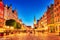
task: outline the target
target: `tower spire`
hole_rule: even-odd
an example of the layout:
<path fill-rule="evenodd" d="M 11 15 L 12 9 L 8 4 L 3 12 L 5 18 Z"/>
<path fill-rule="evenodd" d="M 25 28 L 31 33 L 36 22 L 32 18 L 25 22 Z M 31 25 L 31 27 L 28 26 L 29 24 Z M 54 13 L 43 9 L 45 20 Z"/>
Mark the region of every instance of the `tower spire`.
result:
<path fill-rule="evenodd" d="M 34 15 L 34 24 L 36 24 L 36 19 Z"/>
<path fill-rule="evenodd" d="M 34 15 L 34 27 L 36 30 L 37 26 L 36 19 Z"/>

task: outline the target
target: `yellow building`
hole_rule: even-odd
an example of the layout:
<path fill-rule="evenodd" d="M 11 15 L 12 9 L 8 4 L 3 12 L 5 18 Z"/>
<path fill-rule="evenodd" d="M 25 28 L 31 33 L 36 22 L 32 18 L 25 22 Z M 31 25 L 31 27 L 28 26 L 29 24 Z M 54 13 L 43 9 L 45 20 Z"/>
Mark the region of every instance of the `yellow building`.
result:
<path fill-rule="evenodd" d="M 42 16 L 40 20 L 37 21 L 38 30 L 43 31 L 43 30 L 46 31 L 48 30 L 47 23 L 47 18 L 46 11 L 43 16 Z"/>

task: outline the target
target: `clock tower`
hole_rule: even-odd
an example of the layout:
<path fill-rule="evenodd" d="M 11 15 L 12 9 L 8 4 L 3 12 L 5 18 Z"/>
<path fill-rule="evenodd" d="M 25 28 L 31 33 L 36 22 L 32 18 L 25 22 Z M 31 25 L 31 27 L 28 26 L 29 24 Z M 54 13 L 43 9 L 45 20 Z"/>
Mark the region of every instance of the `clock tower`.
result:
<path fill-rule="evenodd" d="M 35 15 L 34 17 L 34 26 L 35 30 L 37 27 Z"/>

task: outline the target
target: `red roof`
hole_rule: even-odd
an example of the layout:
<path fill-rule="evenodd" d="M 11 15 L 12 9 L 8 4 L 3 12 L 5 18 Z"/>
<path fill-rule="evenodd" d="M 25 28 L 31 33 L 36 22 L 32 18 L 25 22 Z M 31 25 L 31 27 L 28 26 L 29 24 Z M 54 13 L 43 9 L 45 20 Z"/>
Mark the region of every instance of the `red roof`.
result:
<path fill-rule="evenodd" d="M 29 28 L 31 28 L 31 26 L 26 26 Z"/>

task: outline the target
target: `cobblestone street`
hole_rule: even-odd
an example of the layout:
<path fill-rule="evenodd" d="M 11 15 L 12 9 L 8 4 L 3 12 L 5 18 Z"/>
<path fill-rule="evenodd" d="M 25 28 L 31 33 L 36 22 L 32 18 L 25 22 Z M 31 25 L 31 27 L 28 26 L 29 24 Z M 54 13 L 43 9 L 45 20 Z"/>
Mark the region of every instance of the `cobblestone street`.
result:
<path fill-rule="evenodd" d="M 12 36 L 8 36 L 5 38 L 0 38 L 0 40 L 60 40 L 60 36 L 51 34 L 46 34 L 48 35 L 44 34 L 39 34 L 39 36 L 37 36 L 33 34 L 26 34 L 20 35 L 22 34 L 17 34 Z"/>

